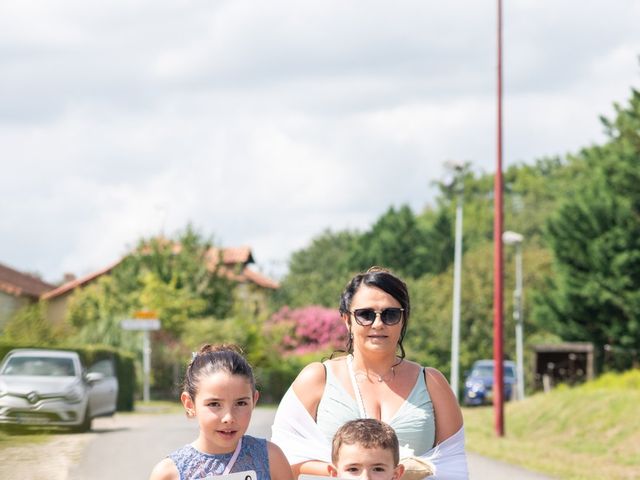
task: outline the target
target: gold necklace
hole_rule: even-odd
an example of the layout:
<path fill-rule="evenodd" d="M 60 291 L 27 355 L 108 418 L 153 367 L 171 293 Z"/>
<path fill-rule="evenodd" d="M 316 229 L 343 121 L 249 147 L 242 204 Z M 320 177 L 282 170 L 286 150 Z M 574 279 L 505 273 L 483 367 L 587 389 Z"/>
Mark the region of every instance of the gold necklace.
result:
<path fill-rule="evenodd" d="M 402 363 L 403 359 L 402 358 L 390 367 L 390 371 L 382 375 L 380 375 L 374 372 L 364 371 L 360 370 L 354 371 L 354 376 L 358 379 L 358 375 L 363 376 L 371 383 L 374 383 L 369 376 L 370 374 L 374 375 L 374 379 L 379 383 L 387 382 L 393 380 L 395 377 L 395 367 Z"/>

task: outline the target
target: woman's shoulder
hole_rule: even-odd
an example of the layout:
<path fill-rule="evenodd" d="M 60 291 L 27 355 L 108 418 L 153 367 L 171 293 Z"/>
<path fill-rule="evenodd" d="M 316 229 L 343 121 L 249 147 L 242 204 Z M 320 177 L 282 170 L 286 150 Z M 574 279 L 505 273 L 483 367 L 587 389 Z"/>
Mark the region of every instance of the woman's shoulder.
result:
<path fill-rule="evenodd" d="M 158 463 L 153 469 L 149 478 L 149 480 L 174 480 L 179 479 L 179 473 L 175 464 L 170 458 L 165 458 Z"/>
<path fill-rule="evenodd" d="M 425 375 L 425 380 L 429 394 L 431 398 L 434 409 L 436 421 L 436 444 L 441 442 L 455 433 L 462 427 L 463 421 L 462 414 L 457 399 L 444 375 L 438 370 L 432 367 L 427 367 L 424 369 Z"/>
<path fill-rule="evenodd" d="M 326 383 L 326 365 L 320 362 L 313 362 L 304 367 L 292 384 L 292 388 L 298 398 L 312 417 L 315 419 L 317 408 L 324 392 L 324 388 Z"/>
<path fill-rule="evenodd" d="M 425 375 L 426 379 L 436 382 L 439 384 L 445 383 L 448 387 L 448 382 L 443 374 L 437 369 L 433 367 L 424 367 Z"/>
<path fill-rule="evenodd" d="M 449 384 L 445 377 L 438 369 L 431 367 L 424 367 L 425 381 L 431 397 L 435 401 L 440 397 L 444 397 L 450 400 L 453 396 L 453 393 Z"/>
<path fill-rule="evenodd" d="M 292 385 L 299 397 L 300 390 L 315 386 L 319 384 L 324 384 L 326 375 L 325 366 L 322 362 L 312 362 L 304 367 L 297 376 Z"/>

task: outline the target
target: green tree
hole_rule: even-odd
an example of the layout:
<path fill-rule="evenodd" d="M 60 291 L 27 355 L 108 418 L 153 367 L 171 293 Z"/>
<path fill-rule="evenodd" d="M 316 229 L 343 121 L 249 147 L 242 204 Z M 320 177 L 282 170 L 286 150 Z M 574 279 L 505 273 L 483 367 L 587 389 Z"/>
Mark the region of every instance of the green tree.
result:
<path fill-rule="evenodd" d="M 392 206 L 379 218 L 369 231 L 363 234 L 360 238 L 356 248 L 352 250 L 350 262 L 359 271 L 365 270 L 373 265 L 380 265 L 391 269 L 404 276 L 417 277 L 426 272 L 430 271 L 427 246 L 427 232 L 418 221 L 409 206 L 403 205 L 397 210 Z"/>
<path fill-rule="evenodd" d="M 115 278 L 111 276 L 102 276 L 95 282 L 76 292 L 70 298 L 66 324 L 71 332 L 69 341 L 73 343 L 89 344 L 96 343 L 118 347 L 135 351 L 139 347 L 131 342 L 131 334 L 120 327 L 120 321 L 130 316 L 133 302 L 131 292 L 125 291 L 119 286 Z"/>
<path fill-rule="evenodd" d="M 311 245 L 292 254 L 289 264 L 289 270 L 287 275 L 283 280 L 275 301 L 277 306 L 289 305 L 293 308 L 316 304 L 324 306 L 337 308 L 340 300 L 340 295 L 353 271 L 350 261 L 350 256 L 357 246 L 357 242 L 360 235 L 354 232 L 346 231 L 335 233 L 327 229 L 311 241 Z"/>
<path fill-rule="evenodd" d="M 6 342 L 13 342 L 17 344 L 42 345 L 55 345 L 60 343 L 65 338 L 65 332 L 63 327 L 57 327 L 47 321 L 44 309 L 44 304 L 40 303 L 36 303 L 23 307 L 14 313 L 6 323 L 2 333 L 2 339 Z"/>
<path fill-rule="evenodd" d="M 446 374 L 450 375 L 453 274 L 452 267 L 439 275 L 426 275 L 409 283 L 412 305 L 412 311 L 405 343 L 409 357 L 424 364 L 438 368 Z M 488 242 L 469 251 L 463 256 L 462 265 L 460 323 L 461 341 L 459 346 L 461 370 L 469 368 L 474 360 L 493 357 L 493 262 L 492 245 Z M 526 244 L 523 251 L 525 343 L 529 343 L 541 329 L 530 316 L 532 304 L 529 300 L 530 293 L 543 287 L 545 276 L 550 270 L 551 260 L 548 250 Z M 511 294 L 515 284 L 514 253 L 509 249 L 505 255 L 505 271 L 504 280 L 505 292 L 503 309 L 504 315 L 504 349 L 506 357 L 515 358 L 515 326 L 513 316 L 513 298 Z"/>
<path fill-rule="evenodd" d="M 623 108 L 616 104 L 617 117 L 613 120 L 602 119 L 610 140 L 606 144 L 585 149 L 575 158 L 574 162 L 582 162 L 589 173 L 582 178 L 577 192 L 565 200 L 557 213 L 548 221 L 548 239 L 555 258 L 555 276 L 550 279 L 546 293 L 539 296 L 536 314 L 539 319 L 567 340 L 589 341 L 594 343 L 607 368 L 627 368 L 638 361 L 638 346 L 640 342 L 640 188 L 640 93 L 634 90 L 628 106 Z"/>
<path fill-rule="evenodd" d="M 423 225 L 421 228 L 425 231 L 424 244 L 419 246 L 422 251 L 422 255 L 424 264 L 421 264 L 422 269 L 418 276 L 428 273 L 437 274 L 446 270 L 453 263 L 454 245 L 454 235 L 452 222 L 453 214 L 442 207 L 436 211 L 426 210 L 417 218 L 418 223 Z"/>
<path fill-rule="evenodd" d="M 173 240 L 162 237 L 155 237 L 140 240 L 136 249 L 117 268 L 114 275 L 121 286 L 126 286 L 132 290 L 139 290 L 147 274 L 151 273 L 158 282 L 168 285 L 185 297 L 197 299 L 198 307 L 191 307 L 191 313 L 198 316 L 223 318 L 233 309 L 233 291 L 236 284 L 228 276 L 236 272 L 223 272 L 221 258 L 222 250 L 215 247 L 210 239 L 206 239 L 189 224 L 184 231 L 178 233 Z M 154 305 L 141 305 L 152 309 Z"/>

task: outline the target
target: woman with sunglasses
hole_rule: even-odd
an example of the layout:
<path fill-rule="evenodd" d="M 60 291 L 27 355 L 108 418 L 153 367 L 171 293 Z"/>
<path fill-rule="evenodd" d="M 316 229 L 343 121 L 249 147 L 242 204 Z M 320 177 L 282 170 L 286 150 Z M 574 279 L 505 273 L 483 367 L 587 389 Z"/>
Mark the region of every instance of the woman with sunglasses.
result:
<path fill-rule="evenodd" d="M 409 291 L 403 281 L 385 269 L 373 267 L 366 272 L 356 275 L 347 285 L 341 297 L 340 313 L 348 332 L 346 355 L 323 362 L 311 363 L 301 371 L 279 405 L 274 422 L 272 441 L 281 447 L 288 459 L 296 478 L 300 474 L 327 475 L 327 466 L 331 459 L 331 441 L 338 428 L 346 422 L 355 418 L 375 418 L 391 425 L 397 433 L 401 447 L 401 456 L 414 466 L 426 461 L 435 466 L 437 478 L 468 479 L 465 453 L 462 415 L 456 399 L 444 376 L 437 369 L 423 367 L 406 359 L 402 342 L 406 334 L 410 312 Z"/>

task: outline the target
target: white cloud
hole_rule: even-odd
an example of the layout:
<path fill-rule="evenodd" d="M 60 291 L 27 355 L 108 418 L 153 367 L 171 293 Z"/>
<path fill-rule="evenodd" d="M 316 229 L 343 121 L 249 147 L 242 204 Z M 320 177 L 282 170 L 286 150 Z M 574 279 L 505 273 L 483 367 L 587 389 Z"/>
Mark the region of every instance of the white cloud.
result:
<path fill-rule="evenodd" d="M 289 255 L 325 229 L 365 228 L 390 206 L 406 203 L 419 210 L 432 199 L 431 181 L 442 177 L 445 159 L 469 160 L 478 170 L 492 172 L 495 154 L 495 3 L 464 0 L 440 3 L 403 0 L 398 2 L 278 1 L 117 1 L 95 4 L 77 1 L 7 0 L 0 7 L 0 145 L 4 156 L 0 178 L 0 234 L 4 240 L 0 262 L 56 280 L 66 271 L 85 273 L 114 261 L 141 236 L 181 229 L 189 222 L 225 245 L 250 245 L 259 264 L 280 273 Z M 524 0 L 504 3 L 505 163 L 565 153 L 603 139 L 598 115 L 611 115 L 613 101 L 625 102 L 631 86 L 638 85 L 640 42 L 636 24 L 640 11 L 638 2 Z"/>

